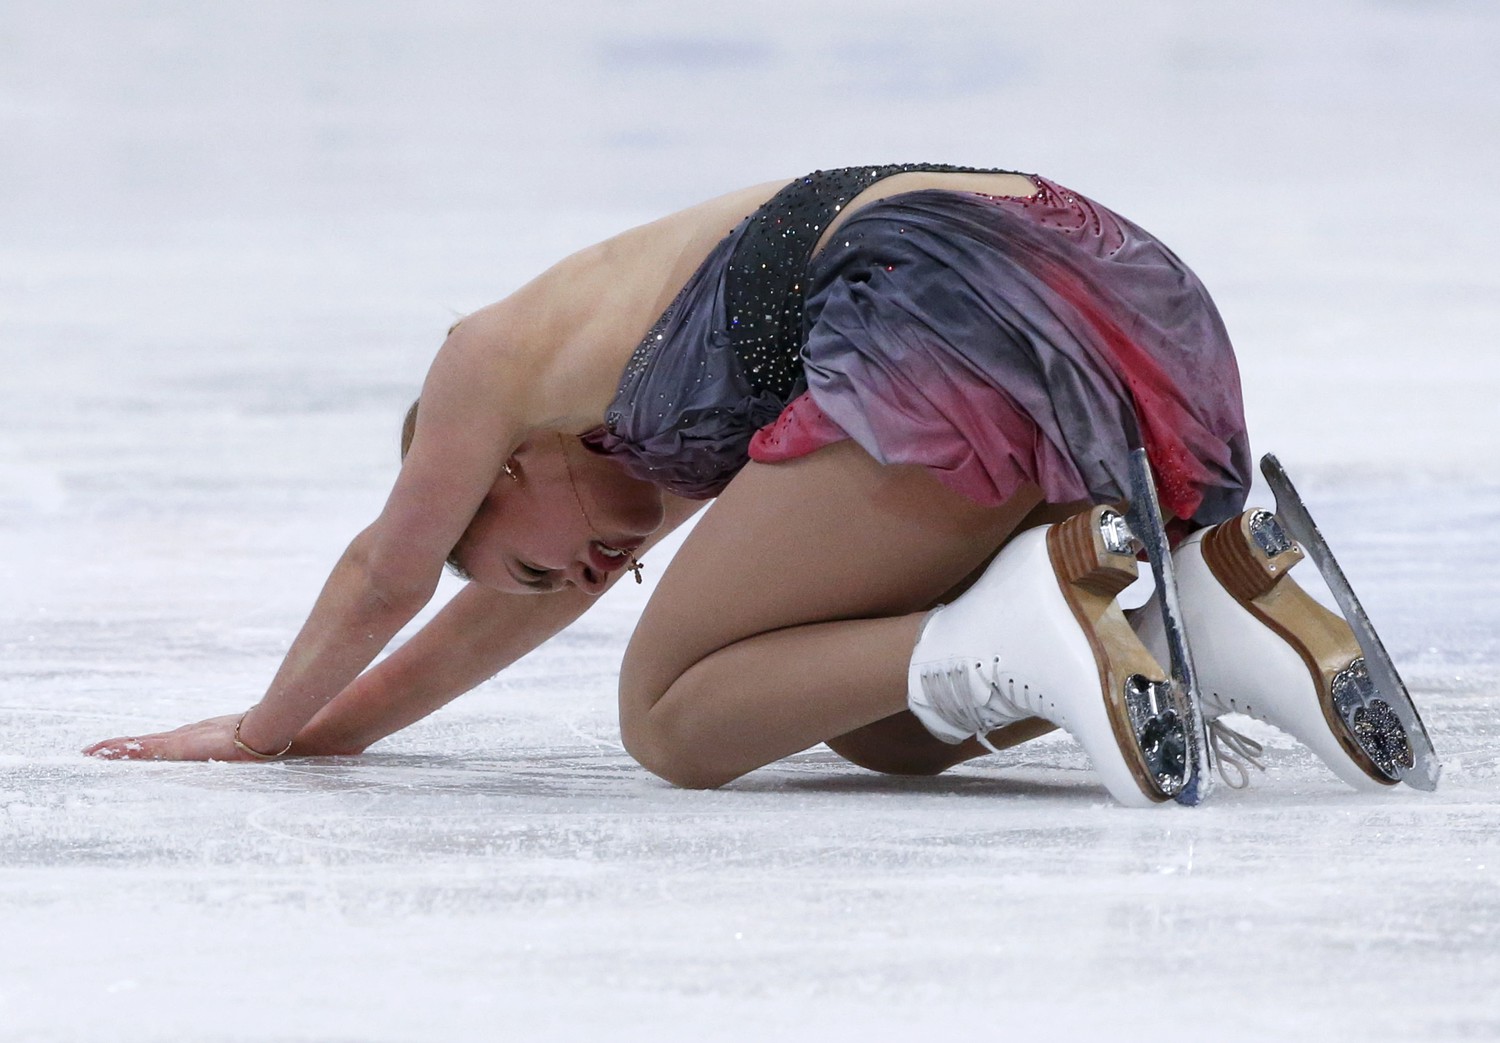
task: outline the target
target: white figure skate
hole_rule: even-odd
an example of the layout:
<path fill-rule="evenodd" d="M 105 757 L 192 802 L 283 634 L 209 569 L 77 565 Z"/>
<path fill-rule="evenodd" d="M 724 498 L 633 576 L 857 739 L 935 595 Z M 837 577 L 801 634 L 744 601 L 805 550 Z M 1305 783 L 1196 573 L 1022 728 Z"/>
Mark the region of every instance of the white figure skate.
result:
<path fill-rule="evenodd" d="M 1173 799 L 1187 785 L 1192 769 L 1179 698 L 1165 671 L 1135 636 L 1114 598 L 1137 577 L 1134 538 L 1121 513 L 1101 505 L 1061 523 L 1024 532 L 1004 548 L 974 585 L 954 602 L 929 614 L 912 656 L 908 678 L 908 703 L 931 733 L 954 744 L 1023 718 L 1040 717 L 1061 727 L 1081 743 L 1110 793 L 1124 805 L 1149 806 Z"/>
<path fill-rule="evenodd" d="M 1402 781 L 1415 765 L 1410 734 L 1389 704 L 1372 685 L 1364 653 L 1346 621 L 1317 602 L 1287 573 L 1304 555 L 1272 512 L 1256 509 L 1188 537 L 1173 553 L 1183 625 L 1191 644 L 1203 712 L 1210 718 L 1235 711 L 1271 724 L 1305 744 L 1344 781 L 1359 789 L 1380 790 Z M 1144 611 L 1136 623 L 1144 643 L 1159 654 L 1166 644 L 1156 613 Z"/>

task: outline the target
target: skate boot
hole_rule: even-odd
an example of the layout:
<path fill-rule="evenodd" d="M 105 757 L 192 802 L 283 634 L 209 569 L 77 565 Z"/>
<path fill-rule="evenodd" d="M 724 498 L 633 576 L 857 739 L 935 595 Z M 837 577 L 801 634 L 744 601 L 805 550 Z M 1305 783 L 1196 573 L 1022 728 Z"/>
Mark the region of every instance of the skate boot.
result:
<path fill-rule="evenodd" d="M 1389 706 L 1373 689 L 1361 649 L 1346 621 L 1311 598 L 1287 572 L 1304 557 L 1301 547 L 1287 536 L 1274 513 L 1256 508 L 1210 529 L 1192 534 L 1173 553 L 1183 624 L 1192 648 L 1204 714 L 1210 719 L 1235 711 L 1276 726 L 1308 747 L 1343 780 L 1359 789 L 1379 790 L 1397 783 L 1414 762 L 1407 732 Z M 1165 644 L 1157 614 L 1147 611 L 1138 616 L 1139 633 L 1148 648 L 1159 651 Z"/>
<path fill-rule="evenodd" d="M 1166 673 L 1133 633 L 1114 597 L 1138 575 L 1133 536 L 1119 512 L 1097 506 L 1060 524 L 1025 531 L 1005 547 L 968 592 L 928 616 L 914 650 L 908 674 L 908 705 L 933 735 L 955 744 L 976 735 L 987 745 L 985 734 L 1013 721 L 1039 716 L 1069 732 L 1082 745 L 1110 793 L 1124 805 L 1149 806 L 1172 799 L 1186 785 L 1191 768 L 1177 695 Z"/>

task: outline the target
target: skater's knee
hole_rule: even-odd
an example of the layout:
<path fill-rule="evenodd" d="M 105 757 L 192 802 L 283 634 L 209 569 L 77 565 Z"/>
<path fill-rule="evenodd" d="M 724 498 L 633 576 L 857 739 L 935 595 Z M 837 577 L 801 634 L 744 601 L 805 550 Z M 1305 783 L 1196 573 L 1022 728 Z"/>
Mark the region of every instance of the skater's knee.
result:
<path fill-rule="evenodd" d="M 720 787 L 738 776 L 716 763 L 711 745 L 695 734 L 694 715 L 685 711 L 691 704 L 690 692 L 682 690 L 688 682 L 681 678 L 659 691 L 656 686 L 642 684 L 638 673 L 622 670 L 620 695 L 620 723 L 622 743 L 627 752 L 644 768 L 675 786 L 688 789 L 711 789 Z"/>
<path fill-rule="evenodd" d="M 670 723 L 664 724 L 649 714 L 627 725 L 622 718 L 622 742 L 627 752 L 644 768 L 670 784 L 685 789 L 713 789 L 723 786 L 737 776 L 713 764 L 712 759 L 696 751 L 679 735 L 674 735 Z"/>

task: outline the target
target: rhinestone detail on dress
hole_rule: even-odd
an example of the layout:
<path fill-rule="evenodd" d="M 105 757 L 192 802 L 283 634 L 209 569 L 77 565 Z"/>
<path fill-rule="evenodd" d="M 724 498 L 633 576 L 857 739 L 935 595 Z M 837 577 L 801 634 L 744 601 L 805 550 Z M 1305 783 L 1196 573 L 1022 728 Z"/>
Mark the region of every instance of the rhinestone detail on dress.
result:
<path fill-rule="evenodd" d="M 893 164 L 816 171 L 789 183 L 748 218 L 749 223 L 730 256 L 725 285 L 725 313 L 728 336 L 753 389 L 788 397 L 801 375 L 800 349 L 804 338 L 803 315 L 807 264 L 822 233 L 853 197 L 884 178 L 904 172 L 958 173 L 1010 173 L 1014 172 L 940 164 Z"/>

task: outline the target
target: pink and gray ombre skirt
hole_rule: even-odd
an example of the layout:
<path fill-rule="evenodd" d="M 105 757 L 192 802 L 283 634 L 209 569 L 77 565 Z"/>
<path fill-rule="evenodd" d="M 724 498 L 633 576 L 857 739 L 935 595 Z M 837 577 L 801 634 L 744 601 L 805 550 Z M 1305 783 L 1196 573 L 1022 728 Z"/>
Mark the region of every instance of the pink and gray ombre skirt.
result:
<path fill-rule="evenodd" d="M 1041 191 L 1030 199 L 925 190 L 886 198 L 858 210 L 810 264 L 803 357 L 807 388 L 749 441 L 749 458 L 766 463 L 790 460 L 850 437 L 880 462 L 926 466 L 944 484 L 981 504 L 998 505 L 1025 482 L 1039 486 L 1049 502 L 1112 501 L 1128 489 L 1127 458 L 1132 445 L 1145 445 L 1165 509 L 1178 518 L 1208 525 L 1240 511 L 1250 484 L 1250 464 L 1237 365 L 1223 324 L 1205 288 L 1179 259 L 1142 229 L 1078 194 L 1035 176 Z"/>

